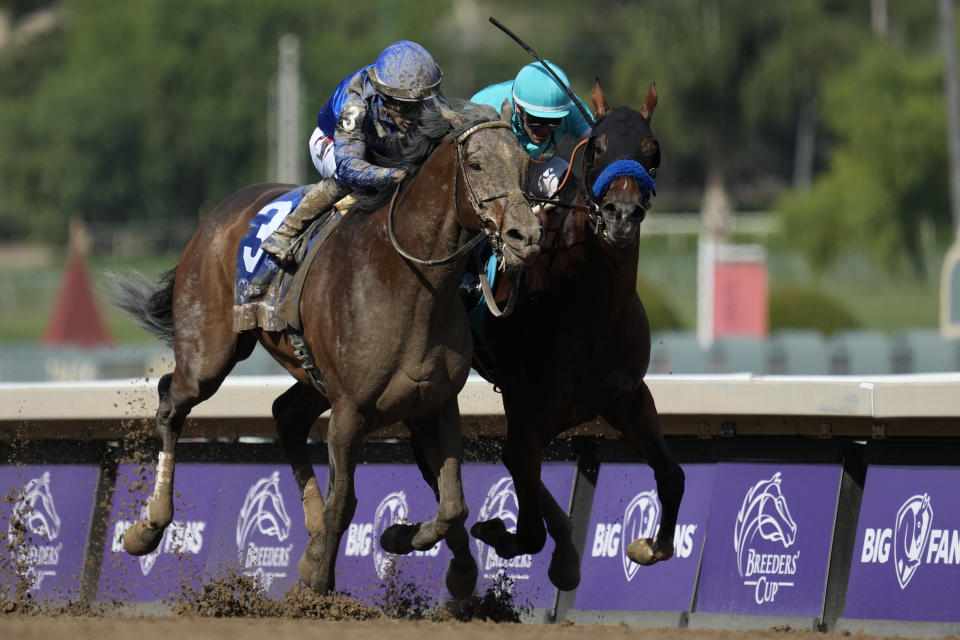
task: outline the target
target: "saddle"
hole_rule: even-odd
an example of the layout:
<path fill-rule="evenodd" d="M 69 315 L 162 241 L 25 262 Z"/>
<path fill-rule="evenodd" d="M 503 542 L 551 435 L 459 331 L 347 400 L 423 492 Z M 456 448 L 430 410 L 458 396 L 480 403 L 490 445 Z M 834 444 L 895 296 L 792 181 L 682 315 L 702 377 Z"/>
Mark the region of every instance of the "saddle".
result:
<path fill-rule="evenodd" d="M 259 328 L 269 331 L 281 331 L 290 325 L 300 330 L 299 302 L 307 269 L 325 239 L 343 217 L 353 202 L 353 198 L 348 196 L 317 217 L 313 222 L 294 242 L 292 266 L 283 267 L 260 248 L 260 239 L 267 237 L 298 204 L 310 186 L 305 186 L 290 191 L 268 204 L 251 220 L 248 231 L 239 244 L 235 284 L 234 316 L 233 329 L 238 332 Z"/>

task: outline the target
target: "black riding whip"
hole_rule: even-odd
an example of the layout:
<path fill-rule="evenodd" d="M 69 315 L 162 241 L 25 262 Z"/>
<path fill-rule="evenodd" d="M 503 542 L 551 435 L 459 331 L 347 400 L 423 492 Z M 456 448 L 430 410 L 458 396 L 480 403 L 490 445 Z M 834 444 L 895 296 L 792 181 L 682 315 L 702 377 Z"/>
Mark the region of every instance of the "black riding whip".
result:
<path fill-rule="evenodd" d="M 508 28 L 493 17 L 489 16 L 489 21 L 504 32 L 540 62 L 570 98 L 572 102 L 582 114 L 591 127 L 595 124 L 592 117 L 572 91 L 546 63 L 546 61 L 540 56 L 527 44 L 517 36 Z"/>

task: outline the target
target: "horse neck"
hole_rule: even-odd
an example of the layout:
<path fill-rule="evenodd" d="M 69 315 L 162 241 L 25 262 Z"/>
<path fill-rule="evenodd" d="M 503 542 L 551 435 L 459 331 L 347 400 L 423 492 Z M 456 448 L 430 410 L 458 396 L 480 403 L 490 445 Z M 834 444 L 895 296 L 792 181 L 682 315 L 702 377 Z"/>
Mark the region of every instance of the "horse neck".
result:
<path fill-rule="evenodd" d="M 460 176 L 458 176 L 457 201 L 453 201 L 453 179 L 458 169 L 454 161 L 452 144 L 444 144 L 434 152 L 420 168 L 408 186 L 395 200 L 392 224 L 397 241 L 403 250 L 421 260 L 440 260 L 453 255 L 470 234 L 459 221 L 469 221 L 474 217 Z M 414 274 L 410 282 L 427 283 L 436 291 L 448 289 L 455 294 L 454 280 L 459 278 L 464 269 L 466 259 L 466 255 L 444 264 L 426 265 L 411 263 L 412 269 L 404 268 L 402 272 Z M 394 248 L 390 247 L 400 261 L 404 260 Z"/>
<path fill-rule="evenodd" d="M 573 266 L 568 266 L 567 276 L 582 283 L 589 289 L 596 288 L 598 297 L 606 299 L 620 295 L 631 295 L 635 289 L 639 250 L 638 242 L 632 243 L 629 247 L 617 249 L 609 245 L 596 230 L 585 209 L 578 207 L 571 209 L 563 223 L 562 231 L 558 236 L 558 252 L 561 256 L 566 252 L 579 252 L 578 260 L 569 261 Z M 582 196 L 576 199 L 575 204 L 586 206 Z"/>

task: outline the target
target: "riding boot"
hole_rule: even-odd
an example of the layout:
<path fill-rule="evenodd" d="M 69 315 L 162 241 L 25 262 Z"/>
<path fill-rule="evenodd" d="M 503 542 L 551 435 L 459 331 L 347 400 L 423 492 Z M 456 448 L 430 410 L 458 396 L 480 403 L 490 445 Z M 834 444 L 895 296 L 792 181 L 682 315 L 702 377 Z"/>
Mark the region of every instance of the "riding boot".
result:
<path fill-rule="evenodd" d="M 318 183 L 312 190 L 305 194 L 298 206 L 287 216 L 279 227 L 259 245 L 263 250 L 275 258 L 278 263 L 282 265 L 290 261 L 292 257 L 291 253 L 296 237 L 320 214 L 331 207 L 339 200 L 350 192 L 349 188 L 343 186 L 336 179 L 326 178 Z"/>

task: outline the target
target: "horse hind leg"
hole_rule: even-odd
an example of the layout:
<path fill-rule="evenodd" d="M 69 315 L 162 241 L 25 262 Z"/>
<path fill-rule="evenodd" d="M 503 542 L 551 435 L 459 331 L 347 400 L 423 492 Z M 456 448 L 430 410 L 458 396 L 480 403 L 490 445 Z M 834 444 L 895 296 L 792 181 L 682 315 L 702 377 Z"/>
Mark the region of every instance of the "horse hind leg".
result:
<path fill-rule="evenodd" d="M 252 348 L 249 334 L 219 341 L 210 335 L 209 347 L 202 349 L 176 349 L 177 363 L 173 373 L 162 376 L 158 384 L 159 404 L 155 421 L 161 444 L 154 487 L 142 518 L 136 522 L 124 533 L 123 542 L 125 551 L 132 555 L 144 555 L 156 549 L 173 517 L 174 450 L 187 416 L 192 408 L 213 395 L 238 359 L 248 356 Z M 190 354 L 186 358 L 180 354 Z"/>
<path fill-rule="evenodd" d="M 685 474 L 673 457 L 663 437 L 654 400 L 646 384 L 642 383 L 636 392 L 616 406 L 604 412 L 603 417 L 615 428 L 633 448 L 643 455 L 654 472 L 658 495 L 662 508 L 660 525 L 655 539 L 639 538 L 630 542 L 627 548 L 627 556 L 636 563 L 648 566 L 671 558 L 674 554 L 674 536 L 681 502 L 685 486 Z"/>
<path fill-rule="evenodd" d="M 172 520 L 173 514 L 172 492 L 174 469 L 172 434 L 179 433 L 187 414 L 177 414 L 169 398 L 169 390 L 173 375 L 168 373 L 162 376 L 158 384 L 159 404 L 155 419 L 157 432 L 163 442 L 159 454 L 154 489 L 145 508 L 144 518 L 134 523 L 125 533 L 123 539 L 124 548 L 128 554 L 137 556 L 144 555 L 156 549 L 162 538 L 165 529 Z"/>
<path fill-rule="evenodd" d="M 273 404 L 272 411 L 277 426 L 278 438 L 290 464 L 301 495 L 306 529 L 312 541 L 324 533 L 323 519 L 324 501 L 305 445 L 311 427 L 318 417 L 330 407 L 328 400 L 317 390 L 303 383 L 298 382 L 276 399 Z M 320 561 L 318 546 L 308 544 L 299 562 L 299 575 L 304 584 L 309 582 Z"/>

